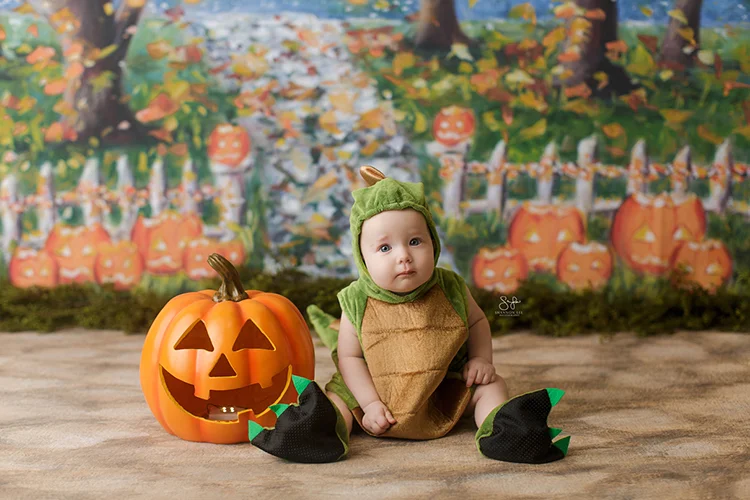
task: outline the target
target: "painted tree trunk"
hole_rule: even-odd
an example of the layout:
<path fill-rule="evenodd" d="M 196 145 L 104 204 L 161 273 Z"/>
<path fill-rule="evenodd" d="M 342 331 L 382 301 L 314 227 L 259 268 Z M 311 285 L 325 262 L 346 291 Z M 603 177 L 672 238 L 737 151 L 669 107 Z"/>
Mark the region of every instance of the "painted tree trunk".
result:
<path fill-rule="evenodd" d="M 681 11 L 684 15 L 687 21 L 687 26 L 681 20 L 674 17 L 671 17 L 661 51 L 661 61 L 667 63 L 672 63 L 678 70 L 692 65 L 694 57 L 694 51 L 685 52 L 686 47 L 691 46 L 691 41 L 686 38 L 685 28 L 689 28 L 692 32 L 693 38 L 697 47 L 699 43 L 700 19 L 702 4 L 702 0 L 677 0 L 675 6 L 675 10 Z"/>
<path fill-rule="evenodd" d="M 468 43 L 469 39 L 462 31 L 457 18 L 454 0 L 421 0 L 415 44 L 422 48 L 449 49 L 453 43 Z"/>
<path fill-rule="evenodd" d="M 575 61 L 566 62 L 563 66 L 571 72 L 570 76 L 564 82 L 566 86 L 574 86 L 589 80 L 604 62 L 607 43 L 617 40 L 618 24 L 617 3 L 613 0 L 575 0 L 576 5 L 589 12 L 599 9 L 605 14 L 604 20 L 586 19 L 591 25 L 584 41 L 575 44 L 579 49 L 580 58 Z M 574 43 L 570 40 L 567 47 Z"/>

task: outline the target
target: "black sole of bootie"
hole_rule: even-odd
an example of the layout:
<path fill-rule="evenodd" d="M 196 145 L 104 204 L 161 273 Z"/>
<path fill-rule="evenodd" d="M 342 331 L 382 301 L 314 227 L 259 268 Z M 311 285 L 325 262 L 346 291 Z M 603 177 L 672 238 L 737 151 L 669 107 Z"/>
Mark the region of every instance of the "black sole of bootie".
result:
<path fill-rule="evenodd" d="M 249 421 L 249 439 L 253 445 L 272 455 L 292 462 L 305 463 L 330 463 L 341 459 L 348 453 L 348 435 L 344 421 L 337 408 L 316 383 L 301 377 L 293 376 L 293 381 L 299 395 L 297 404 L 288 405 L 282 404 L 270 406 L 277 416 L 276 426 L 272 428 L 265 428 L 254 422 Z"/>
<path fill-rule="evenodd" d="M 489 458 L 508 462 L 538 464 L 559 460 L 566 457 L 570 436 L 553 443 L 552 438 L 559 434 L 561 430 L 547 427 L 547 419 L 551 410 L 560 400 L 565 391 L 558 389 L 550 388 L 523 394 L 509 400 L 491 413 L 477 432 L 477 445 L 480 452 Z"/>

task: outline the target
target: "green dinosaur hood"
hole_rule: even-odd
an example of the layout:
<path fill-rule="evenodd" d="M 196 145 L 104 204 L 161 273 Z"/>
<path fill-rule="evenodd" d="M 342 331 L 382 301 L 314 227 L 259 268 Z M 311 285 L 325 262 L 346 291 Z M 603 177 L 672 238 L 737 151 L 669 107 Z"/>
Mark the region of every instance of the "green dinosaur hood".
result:
<path fill-rule="evenodd" d="M 368 187 L 353 191 L 354 202 L 350 215 L 350 226 L 352 241 L 353 254 L 359 274 L 358 282 L 368 296 L 390 303 L 400 303 L 413 301 L 428 291 L 437 281 L 437 272 L 433 271 L 431 278 L 425 283 L 408 294 L 398 294 L 384 289 L 375 284 L 368 271 L 361 254 L 360 241 L 361 229 L 364 221 L 384 211 L 414 209 L 423 215 L 431 234 L 434 251 L 434 262 L 436 270 L 440 253 L 440 242 L 435 225 L 425 199 L 423 183 L 402 182 L 389 178 L 385 178 Z"/>

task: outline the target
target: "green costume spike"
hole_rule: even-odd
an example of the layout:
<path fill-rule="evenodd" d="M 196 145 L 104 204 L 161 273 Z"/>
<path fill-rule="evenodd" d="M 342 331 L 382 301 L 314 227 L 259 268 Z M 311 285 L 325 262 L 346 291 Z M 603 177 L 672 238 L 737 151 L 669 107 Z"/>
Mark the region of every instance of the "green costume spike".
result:
<path fill-rule="evenodd" d="M 275 404 L 268 407 L 279 417 L 292 405 L 287 404 Z"/>
<path fill-rule="evenodd" d="M 557 388 L 547 388 L 546 390 L 548 393 L 550 402 L 552 407 L 556 406 L 561 399 L 565 393 L 565 391 Z"/>
<path fill-rule="evenodd" d="M 549 428 L 550 438 L 553 439 L 559 435 L 562 431 L 562 429 L 554 428 Z"/>
<path fill-rule="evenodd" d="M 313 304 L 307 307 L 306 311 L 309 319 L 319 337 L 325 346 L 331 350 L 332 350 L 336 347 L 338 338 L 338 331 L 330 326 L 337 319 L 334 317 L 324 312 L 317 306 Z"/>
<path fill-rule="evenodd" d="M 561 439 L 553 443 L 553 446 L 560 450 L 562 452 L 563 456 L 566 456 L 569 447 L 569 443 L 571 438 L 571 436 L 567 436 L 567 437 Z"/>

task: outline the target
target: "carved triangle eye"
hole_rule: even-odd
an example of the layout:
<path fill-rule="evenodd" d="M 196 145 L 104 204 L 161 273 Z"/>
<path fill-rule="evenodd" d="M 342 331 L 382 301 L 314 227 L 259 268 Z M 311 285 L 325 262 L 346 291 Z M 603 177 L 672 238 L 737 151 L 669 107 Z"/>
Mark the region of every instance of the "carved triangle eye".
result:
<path fill-rule="evenodd" d="M 213 351 L 214 349 L 205 325 L 202 320 L 198 320 L 183 336 L 177 343 L 175 346 L 175 350 L 188 349 L 200 349 L 208 351 Z"/>
<path fill-rule="evenodd" d="M 238 335 L 233 347 L 233 351 L 238 351 L 244 349 L 252 349 L 275 350 L 275 348 L 269 339 L 253 321 L 249 318 L 243 326 Z"/>

